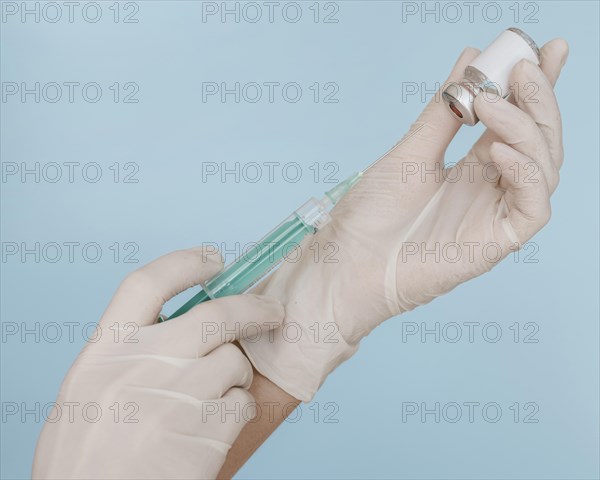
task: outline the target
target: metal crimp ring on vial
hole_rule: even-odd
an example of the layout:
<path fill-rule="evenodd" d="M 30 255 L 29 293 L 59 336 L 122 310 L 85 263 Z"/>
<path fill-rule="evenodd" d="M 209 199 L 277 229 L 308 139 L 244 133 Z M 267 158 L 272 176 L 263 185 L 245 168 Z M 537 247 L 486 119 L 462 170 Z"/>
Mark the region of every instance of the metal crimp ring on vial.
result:
<path fill-rule="evenodd" d="M 468 125 L 474 125 L 479 121 L 474 109 L 474 103 L 475 97 L 483 92 L 487 92 L 506 97 L 509 92 L 501 92 L 498 84 L 491 81 L 488 77 L 475 67 L 469 66 L 465 70 L 464 78 L 461 82 L 449 84 L 444 90 L 442 95 L 444 100 L 448 105 L 451 111 L 464 123 Z"/>
<path fill-rule="evenodd" d="M 465 82 L 451 83 L 443 91 L 443 98 L 452 112 L 464 123 L 470 125 L 475 125 L 478 120 L 474 110 L 474 100 L 477 95 L 481 93 L 482 89 L 480 84 Z"/>
<path fill-rule="evenodd" d="M 518 28 L 514 27 L 510 27 L 509 30 L 517 34 L 527 42 L 530 47 L 536 55 L 539 63 L 541 63 L 541 53 L 539 48 L 533 39 L 526 33 Z"/>

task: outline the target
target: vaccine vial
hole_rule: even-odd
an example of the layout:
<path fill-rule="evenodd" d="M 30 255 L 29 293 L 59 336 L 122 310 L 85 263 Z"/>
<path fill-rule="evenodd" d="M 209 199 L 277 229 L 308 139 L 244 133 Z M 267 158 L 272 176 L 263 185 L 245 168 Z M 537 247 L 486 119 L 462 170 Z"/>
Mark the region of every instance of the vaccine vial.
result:
<path fill-rule="evenodd" d="M 517 28 L 509 28 L 500 35 L 466 67 L 463 79 L 457 83 L 451 83 L 443 90 L 442 97 L 452 115 L 464 124 L 472 126 L 479 122 L 474 109 L 474 103 L 475 97 L 483 92 L 490 92 L 505 98 L 510 95 L 509 82 L 509 76 L 514 66 L 522 59 L 527 59 L 539 65 L 541 58 L 539 49 L 535 42 L 524 32 Z"/>

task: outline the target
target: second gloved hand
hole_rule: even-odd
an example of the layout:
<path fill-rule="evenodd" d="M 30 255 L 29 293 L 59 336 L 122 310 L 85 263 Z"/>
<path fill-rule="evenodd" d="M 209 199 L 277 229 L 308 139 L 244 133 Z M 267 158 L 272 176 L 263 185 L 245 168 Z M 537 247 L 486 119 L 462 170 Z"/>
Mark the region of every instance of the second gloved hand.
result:
<path fill-rule="evenodd" d="M 465 157 L 452 168 L 444 168 L 444 153 L 461 124 L 449 114 L 439 95 L 434 98 L 402 141 L 365 174 L 363 178 L 334 209 L 332 223 L 301 245 L 303 256 L 297 263 L 286 263 L 255 291 L 279 298 L 286 307 L 285 325 L 270 339 L 241 343 L 256 368 L 273 382 L 300 400 L 309 401 L 330 372 L 355 352 L 361 339 L 384 320 L 426 303 L 466 281 L 487 271 L 529 239 L 546 224 L 550 216 L 550 197 L 558 184 L 558 172 L 563 160 L 561 119 L 553 87 L 566 60 L 568 48 L 563 40 L 552 40 L 541 49 L 541 68 L 524 60 L 513 68 L 511 83 L 517 93 L 513 104 L 501 98 L 479 96 L 475 103 L 476 112 L 487 129 Z M 448 81 L 457 81 L 478 51 L 468 48 L 460 57 Z M 317 261 L 308 253 L 327 244 L 336 245 L 334 261 Z"/>
<path fill-rule="evenodd" d="M 33 478 L 60 479 L 215 479 L 223 464 L 229 449 L 246 423 L 254 417 L 256 408 L 252 396 L 247 390 L 252 381 L 252 367 L 238 347 L 228 343 L 243 334 L 255 336 L 262 332 L 262 328 L 280 324 L 285 313 L 278 300 L 249 295 L 228 297 L 199 305 L 175 320 L 159 324 L 154 323 L 165 301 L 176 294 L 213 276 L 222 269 L 221 259 L 206 255 L 199 249 L 175 252 L 160 258 L 130 275 L 121 285 L 99 323 L 100 328 L 78 357 L 64 381 L 38 441 L 33 468 Z"/>

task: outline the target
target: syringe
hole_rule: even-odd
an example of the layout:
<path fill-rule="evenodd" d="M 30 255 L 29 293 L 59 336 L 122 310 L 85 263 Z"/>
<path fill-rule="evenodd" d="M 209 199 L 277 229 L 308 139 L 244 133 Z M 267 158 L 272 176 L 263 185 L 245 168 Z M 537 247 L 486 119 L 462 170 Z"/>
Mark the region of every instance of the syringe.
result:
<path fill-rule="evenodd" d="M 361 178 L 362 171 L 353 175 L 327 192 L 321 200 L 312 198 L 299 208 L 291 215 L 256 244 L 222 271 L 201 285 L 203 289 L 167 318 L 162 317 L 160 321 L 173 319 L 187 312 L 194 306 L 206 301 L 224 296 L 241 294 L 247 291 L 270 273 L 298 246 L 305 236 L 315 233 L 329 223 L 331 219 L 329 212 L 338 202 Z"/>

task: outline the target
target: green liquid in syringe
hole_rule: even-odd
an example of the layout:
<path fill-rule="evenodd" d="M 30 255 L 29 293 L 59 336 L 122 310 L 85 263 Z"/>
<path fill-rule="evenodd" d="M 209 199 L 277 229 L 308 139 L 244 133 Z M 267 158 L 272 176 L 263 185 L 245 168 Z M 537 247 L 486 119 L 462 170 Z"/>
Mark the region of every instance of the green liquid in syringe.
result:
<path fill-rule="evenodd" d="M 316 233 L 317 229 L 323 228 L 331 219 L 329 212 L 362 176 L 361 172 L 354 174 L 325 193 L 324 197 L 320 200 L 312 198 L 304 204 L 260 241 L 213 278 L 204 283 L 203 290 L 194 296 L 173 314 L 169 319 L 182 315 L 196 305 L 212 299 L 230 295 L 242 294 L 263 278 L 297 248 L 306 235 Z"/>
<path fill-rule="evenodd" d="M 305 224 L 295 213 L 287 219 L 255 245 L 243 254 L 224 270 L 206 282 L 204 289 L 193 297 L 168 318 L 171 319 L 181 315 L 196 305 L 213 298 L 244 293 L 276 266 L 297 247 L 305 236 L 315 232 L 315 228 Z"/>

